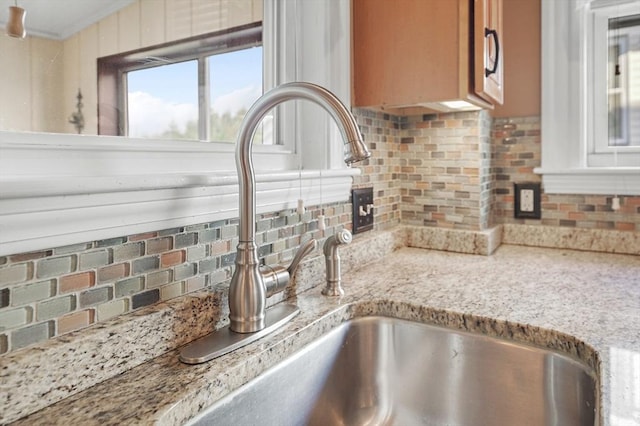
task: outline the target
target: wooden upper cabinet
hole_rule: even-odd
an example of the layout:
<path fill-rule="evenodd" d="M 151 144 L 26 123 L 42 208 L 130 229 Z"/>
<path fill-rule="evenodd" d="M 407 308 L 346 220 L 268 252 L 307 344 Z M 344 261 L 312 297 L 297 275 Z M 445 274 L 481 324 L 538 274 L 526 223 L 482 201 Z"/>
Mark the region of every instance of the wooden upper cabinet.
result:
<path fill-rule="evenodd" d="M 499 46 L 501 39 L 501 0 L 353 0 L 353 102 L 355 106 L 379 108 L 396 113 L 407 113 L 410 108 L 418 107 L 444 111 L 451 110 L 452 101 L 464 101 L 478 107 L 492 108 L 494 103 L 502 103 L 502 52 Z"/>
<path fill-rule="evenodd" d="M 503 51 L 500 44 L 503 33 L 502 24 L 502 0 L 474 0 L 473 16 L 474 22 L 473 30 L 474 52 L 474 74 L 475 82 L 474 87 L 477 94 L 488 100 L 499 104 L 503 104 Z"/>

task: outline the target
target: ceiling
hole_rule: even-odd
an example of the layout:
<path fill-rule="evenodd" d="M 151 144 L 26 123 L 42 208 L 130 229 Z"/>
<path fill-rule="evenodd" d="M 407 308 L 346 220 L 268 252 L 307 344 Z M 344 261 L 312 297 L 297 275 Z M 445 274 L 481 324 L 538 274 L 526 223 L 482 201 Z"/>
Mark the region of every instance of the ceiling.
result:
<path fill-rule="evenodd" d="M 136 0 L 17 0 L 17 5 L 26 10 L 25 27 L 28 35 L 32 35 L 59 40 L 65 39 L 77 32 L 122 8 L 134 2 Z M 9 14 L 9 6 L 15 5 L 15 0 L 0 0 L 0 25 L 4 30 Z"/>

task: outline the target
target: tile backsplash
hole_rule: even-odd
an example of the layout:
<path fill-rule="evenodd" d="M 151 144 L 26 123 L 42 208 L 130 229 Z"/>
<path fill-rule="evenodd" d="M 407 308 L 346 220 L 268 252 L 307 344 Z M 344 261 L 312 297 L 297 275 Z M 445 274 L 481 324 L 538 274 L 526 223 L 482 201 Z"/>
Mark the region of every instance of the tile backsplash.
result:
<path fill-rule="evenodd" d="M 61 334 L 76 330 L 155 303 L 183 295 L 207 287 L 227 283 L 231 276 L 237 242 L 238 219 L 227 220 L 91 242 L 25 254 L 11 255 L 0 258 L 0 353 L 16 350 Z M 326 231 L 318 230 L 317 216 L 322 212 L 319 208 L 312 208 L 302 215 L 290 210 L 260 215 L 258 219 L 256 240 L 261 261 L 267 264 L 276 264 L 291 260 L 300 242 L 313 238 L 321 240 L 347 225 L 350 220 L 350 203 L 324 206 Z"/>
<path fill-rule="evenodd" d="M 513 182 L 541 182 L 541 177 L 532 171 L 541 164 L 540 117 L 522 117 L 520 118 L 494 119 L 492 137 L 494 149 L 495 193 L 496 200 L 494 214 L 497 223 L 508 223 L 601 229 L 612 229 L 626 231 L 640 231 L 640 196 L 628 196 L 624 194 L 617 194 L 620 199 L 620 210 L 614 211 L 611 207 L 611 200 L 614 195 L 592 195 L 548 194 L 543 191 L 541 197 L 541 220 L 515 219 L 513 212 L 514 195 Z"/>
<path fill-rule="evenodd" d="M 522 117 L 491 119 L 486 111 L 420 115 L 401 117 L 363 109 L 355 109 L 355 114 L 361 124 L 373 155 L 369 165 L 364 166 L 364 175 L 356 178 L 355 184 L 373 185 L 376 196 L 376 205 L 384 203 L 384 212 L 397 211 L 391 218 L 391 223 L 397 223 L 469 230 L 482 230 L 500 224 L 522 224 L 630 231 L 640 231 L 640 196 L 619 195 L 621 202 L 618 212 L 611 209 L 612 195 L 546 194 L 543 188 L 540 220 L 514 218 L 513 205 L 514 199 L 513 182 L 541 182 L 541 177 L 532 171 L 541 164 L 540 117 Z"/>
<path fill-rule="evenodd" d="M 401 168 L 398 177 L 401 188 L 401 214 L 402 222 L 408 224 L 472 230 L 483 230 L 491 225 L 492 188 L 493 184 L 491 162 L 490 117 L 486 111 L 449 114 L 431 114 L 403 117 L 401 121 L 399 154 L 401 158 Z"/>
<path fill-rule="evenodd" d="M 640 231 L 640 197 L 621 196 L 621 209 L 615 212 L 610 209 L 611 196 L 563 195 L 542 193 L 542 220 L 513 219 L 513 182 L 541 181 L 532 169 L 540 165 L 540 122 L 538 117 L 491 120 L 487 112 L 431 114 L 401 117 L 364 109 L 354 111 L 373 156 L 360 167 L 364 173 L 354 179 L 354 187 L 374 187 L 375 229 L 386 229 L 401 224 L 476 231 L 483 231 L 497 224 L 517 224 Z M 35 252 L 0 257 L 0 355 L 136 310 L 207 287 L 227 285 L 231 275 L 237 241 L 237 219 L 222 221 L 121 237 Z M 312 237 L 323 239 L 339 229 L 351 227 L 351 204 L 347 202 L 323 207 L 328 226 L 324 233 L 318 230 L 317 217 L 322 211 L 314 206 L 302 216 L 291 210 L 259 215 L 257 224 L 259 256 L 267 264 L 281 263 L 291 259 L 300 242 Z"/>

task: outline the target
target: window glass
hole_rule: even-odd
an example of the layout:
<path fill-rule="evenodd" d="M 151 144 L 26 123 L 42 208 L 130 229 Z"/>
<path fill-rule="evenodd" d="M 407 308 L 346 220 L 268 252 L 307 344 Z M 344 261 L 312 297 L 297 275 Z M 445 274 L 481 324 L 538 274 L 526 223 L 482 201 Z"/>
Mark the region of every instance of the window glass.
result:
<path fill-rule="evenodd" d="M 262 47 L 253 47 L 245 49 L 213 55 L 208 58 L 210 106 L 210 140 L 218 142 L 235 142 L 243 118 L 249 108 L 261 95 L 263 90 L 262 71 Z M 255 135 L 254 143 L 260 143 L 262 139 L 262 130 Z"/>
<path fill-rule="evenodd" d="M 609 45 L 607 85 L 609 124 L 609 135 L 608 142 L 609 146 L 640 146 L 640 15 L 627 16 L 609 19 L 608 34 Z"/>
<path fill-rule="evenodd" d="M 122 135 L 141 138 L 212 141 L 217 142 L 235 142 L 242 121 L 248 109 L 263 94 L 263 53 L 261 24 L 257 22 L 129 52 L 98 58 L 98 99 L 99 109 L 98 132 L 104 135 Z M 256 143 L 272 142 L 271 122 L 273 118 L 264 119 L 255 139 Z"/>
<path fill-rule="evenodd" d="M 143 138 L 198 140 L 198 113 L 199 109 L 198 88 L 198 62 L 193 60 L 127 72 L 127 113 L 128 136 Z"/>
<path fill-rule="evenodd" d="M 541 153 L 541 167 L 533 171 L 542 174 L 545 191 L 549 193 L 613 195 L 618 194 L 635 195 L 640 194 L 639 168 L 640 164 L 640 147 L 633 139 L 633 126 L 640 122 L 634 115 L 638 108 L 637 91 L 632 83 L 625 87 L 625 78 L 637 75 L 637 52 L 622 45 L 621 37 L 624 33 L 617 19 L 638 16 L 637 0 L 541 0 L 542 24 L 541 41 L 543 64 L 542 68 Z M 630 58 L 626 65 L 621 62 Z"/>
<path fill-rule="evenodd" d="M 576 68 L 579 73 L 583 66 L 586 79 L 582 80 L 582 101 L 586 105 L 585 126 L 585 138 L 587 150 L 587 167 L 636 167 L 640 162 L 640 84 L 640 16 L 632 4 L 621 1 L 600 1 L 592 2 L 582 13 L 586 24 L 583 30 L 572 39 L 574 51 L 580 51 L 581 43 L 585 43 L 581 61 Z M 574 20 L 580 20 L 580 14 L 576 13 Z"/>

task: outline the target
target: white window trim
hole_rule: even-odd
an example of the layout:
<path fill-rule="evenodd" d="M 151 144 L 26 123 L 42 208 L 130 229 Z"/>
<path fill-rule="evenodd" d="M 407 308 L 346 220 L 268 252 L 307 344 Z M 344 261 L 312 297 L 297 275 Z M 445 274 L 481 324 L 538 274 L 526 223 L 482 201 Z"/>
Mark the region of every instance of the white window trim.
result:
<path fill-rule="evenodd" d="M 534 171 L 542 175 L 546 193 L 625 195 L 640 195 L 640 163 L 633 157 L 622 158 L 622 153 L 617 153 L 619 167 L 607 166 L 589 166 L 589 152 L 594 146 L 591 139 L 595 133 L 593 115 L 592 91 L 587 89 L 593 85 L 593 77 L 587 65 L 592 60 L 590 53 L 592 47 L 588 38 L 591 16 L 585 10 L 592 3 L 588 0 L 572 0 L 568 1 L 542 0 L 542 114 L 541 123 L 542 165 Z M 599 0 L 599 4 L 632 3 L 627 0 Z M 613 158 L 613 152 L 607 156 Z"/>
<path fill-rule="evenodd" d="M 231 144 L 181 141 L 139 140 L 117 137 L 0 132 L 0 256 L 26 252 L 230 218 L 238 217 L 238 190 L 235 166 L 235 147 Z M 310 116 L 296 110 L 300 120 L 293 131 L 303 142 L 304 148 L 296 153 L 284 147 L 255 145 L 253 156 L 257 171 L 257 213 L 294 208 L 301 193 L 308 206 L 348 201 L 353 178 L 361 170 L 348 168 L 342 164 L 342 140 L 329 114 Z M 299 1 L 293 18 L 313 14 L 307 18 L 317 24 L 298 27 L 296 46 L 298 61 L 304 51 L 314 51 L 317 63 L 304 65 L 316 73 L 306 73 L 303 69 L 291 70 L 290 65 L 276 64 L 274 76 L 264 82 L 274 85 L 297 79 L 315 82 L 332 91 L 350 106 L 350 5 L 348 0 L 302 7 Z M 283 1 L 273 10 L 274 1 L 265 1 L 265 46 L 275 40 L 272 56 L 283 61 L 285 43 L 292 43 L 292 16 L 287 14 L 284 5 L 290 6 L 293 2 Z M 327 32 L 317 30 L 328 22 L 345 30 L 339 39 L 329 39 Z M 332 69 L 317 73 L 319 62 L 335 64 Z M 280 14 L 270 27 L 268 14 Z M 318 55 L 318 43 L 322 44 L 324 55 Z M 317 149 L 329 153 L 318 157 Z"/>
<path fill-rule="evenodd" d="M 628 101 L 626 97 L 629 86 L 628 70 L 629 68 L 628 61 L 624 61 L 620 64 L 623 70 L 623 76 L 620 87 L 613 89 L 605 88 L 601 93 L 602 101 L 595 103 L 594 108 L 596 108 L 596 115 L 608 114 L 607 103 L 607 99 L 611 90 L 615 90 L 620 97 L 621 103 L 627 105 Z M 611 149 L 609 145 L 608 137 L 599 137 L 592 140 L 592 152 L 601 153 L 608 153 Z M 622 126 L 623 137 L 615 141 L 618 146 L 623 141 L 630 137 L 628 130 L 629 121 L 627 109 L 625 112 L 620 118 Z M 599 120 L 596 124 L 596 134 L 602 135 L 608 133 L 608 123 Z M 628 39 L 621 37 L 619 45 L 624 45 L 628 48 Z M 598 76 L 594 69 L 594 81 L 603 81 Z M 604 72 L 604 79 L 606 79 L 606 67 L 604 71 L 601 65 L 597 71 Z M 613 44 L 608 40 L 609 42 L 607 48 Z"/>
<path fill-rule="evenodd" d="M 591 9 L 587 23 L 589 29 L 588 33 L 586 57 L 589 65 L 587 69 L 587 79 L 589 86 L 593 88 L 592 101 L 589 102 L 588 114 L 594 118 L 588 121 L 593 123 L 593 131 L 588 132 L 588 165 L 598 167 L 611 167 L 640 165 L 640 147 L 609 147 L 608 110 L 608 95 L 607 76 L 609 41 L 607 36 L 609 23 L 609 18 L 634 14 L 638 14 L 638 1 L 632 4 L 625 1 L 616 2 L 597 0 L 590 4 Z M 625 69 L 623 80 L 627 81 L 628 76 Z"/>

